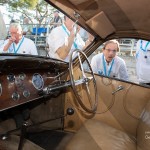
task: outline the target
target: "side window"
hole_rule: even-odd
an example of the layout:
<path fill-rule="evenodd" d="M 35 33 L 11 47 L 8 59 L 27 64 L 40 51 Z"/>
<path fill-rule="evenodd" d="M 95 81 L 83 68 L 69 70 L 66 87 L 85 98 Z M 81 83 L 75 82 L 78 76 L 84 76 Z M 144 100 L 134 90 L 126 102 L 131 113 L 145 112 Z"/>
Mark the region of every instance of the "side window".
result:
<path fill-rule="evenodd" d="M 136 63 L 137 65 L 136 58 L 136 49 L 137 41 L 139 40 L 135 39 L 124 38 L 122 39 L 112 40 L 113 42 L 108 41 L 103 44 L 95 51 L 91 54 L 88 58 L 91 64 L 92 68 L 95 73 L 113 78 L 117 78 L 122 80 L 131 81 L 129 82 L 139 83 L 136 68 Z M 88 69 L 85 67 L 87 66 L 84 62 L 84 69 Z M 119 45 L 119 49 L 118 50 L 117 45 L 118 44 Z M 116 44 L 113 43 L 118 43 Z M 116 58 L 118 59 L 113 59 Z"/>

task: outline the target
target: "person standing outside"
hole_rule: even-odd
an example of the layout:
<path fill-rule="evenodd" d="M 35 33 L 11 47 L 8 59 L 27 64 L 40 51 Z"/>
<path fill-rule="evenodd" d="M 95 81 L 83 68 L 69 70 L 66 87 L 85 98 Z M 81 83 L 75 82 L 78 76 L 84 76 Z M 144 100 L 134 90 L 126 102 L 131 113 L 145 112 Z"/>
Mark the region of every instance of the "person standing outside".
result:
<path fill-rule="evenodd" d="M 142 40 L 141 39 L 137 41 L 136 50 L 136 68 L 137 76 L 139 83 L 139 84 L 144 85 L 150 86 L 150 41 Z"/>
<path fill-rule="evenodd" d="M 23 35 L 31 35 L 32 34 L 32 30 L 33 28 L 31 24 L 30 25 L 29 20 L 26 16 L 23 21 L 23 28 L 22 26 L 23 31 Z"/>
<path fill-rule="evenodd" d="M 74 50 L 75 49 L 83 49 L 85 45 L 85 43 L 82 39 L 78 33 L 79 28 L 77 26 L 76 30 L 78 31 L 74 31 L 75 29 L 75 24 L 71 19 L 66 16 L 64 16 L 64 24 L 61 25 L 61 26 L 54 28 L 48 36 L 47 41 L 49 47 L 49 51 L 48 53 L 50 57 L 60 59 L 65 61 L 69 61 L 69 56 L 70 52 Z"/>
<path fill-rule="evenodd" d="M 117 52 L 118 52 L 120 48 L 119 49 L 119 44 L 117 40 L 110 40 L 105 43 L 102 49 L 102 53 L 100 53 L 94 56 L 91 61 L 91 66 L 94 72 L 104 76 L 116 78 L 128 81 L 128 75 L 125 62 L 123 59 L 117 56 Z"/>
<path fill-rule="evenodd" d="M 5 40 L 4 44 L 0 47 L 0 52 L 5 53 L 21 54 L 25 54 L 38 55 L 36 47 L 33 41 L 23 36 L 23 32 L 21 27 L 19 23 L 13 23 L 11 24 L 10 25 L 9 30 L 10 38 L 6 40 Z"/>
<path fill-rule="evenodd" d="M 52 26 L 51 30 L 61 25 L 62 23 L 62 19 L 59 14 L 59 11 L 57 10 L 54 11 L 54 16 L 50 22 L 50 23 Z"/>

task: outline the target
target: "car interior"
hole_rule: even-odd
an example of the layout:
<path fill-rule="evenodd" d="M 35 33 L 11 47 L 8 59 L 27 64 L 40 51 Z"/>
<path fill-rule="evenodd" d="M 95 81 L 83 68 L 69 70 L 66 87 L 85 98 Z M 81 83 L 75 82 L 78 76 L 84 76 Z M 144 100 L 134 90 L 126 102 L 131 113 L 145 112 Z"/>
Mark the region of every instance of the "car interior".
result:
<path fill-rule="evenodd" d="M 150 9 L 149 0 L 136 1 L 116 0 L 44 0 L 50 5 L 54 7 L 67 16 L 95 37 L 91 43 L 84 51 L 77 49 L 71 52 L 69 62 L 58 59 L 45 56 L 33 56 L 29 55 L 4 53 L 0 54 L 0 149 L 5 150 L 81 150 L 149 150 L 150 144 L 150 87 L 141 85 L 136 82 L 122 80 L 101 75 L 93 72 L 90 62 L 91 58 L 97 49 L 105 42 L 111 39 L 116 39 L 131 38 L 136 40 L 141 39 L 150 40 L 150 21 L 149 17 Z"/>

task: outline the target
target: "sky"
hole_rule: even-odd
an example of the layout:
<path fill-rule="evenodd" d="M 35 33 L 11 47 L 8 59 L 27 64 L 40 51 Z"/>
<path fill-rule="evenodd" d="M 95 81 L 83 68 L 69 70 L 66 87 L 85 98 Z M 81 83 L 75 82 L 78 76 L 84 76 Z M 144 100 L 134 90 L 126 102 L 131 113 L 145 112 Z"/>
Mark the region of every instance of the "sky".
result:
<path fill-rule="evenodd" d="M 6 7 L 5 6 L 1 6 L 0 4 L 0 10 L 3 16 L 3 17 L 5 24 L 9 24 L 11 19 L 10 17 L 9 19 L 9 16 L 13 17 L 13 15 L 14 15 L 14 19 L 20 19 L 20 16 L 18 14 L 13 14 L 7 11 Z"/>

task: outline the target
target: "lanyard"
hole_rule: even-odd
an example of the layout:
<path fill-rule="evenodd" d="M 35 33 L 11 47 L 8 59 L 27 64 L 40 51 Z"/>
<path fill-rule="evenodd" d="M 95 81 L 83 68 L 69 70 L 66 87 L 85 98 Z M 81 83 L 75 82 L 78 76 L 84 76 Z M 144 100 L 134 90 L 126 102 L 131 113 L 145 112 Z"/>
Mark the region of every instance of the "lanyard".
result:
<path fill-rule="evenodd" d="M 14 54 L 16 54 L 20 48 L 20 47 L 22 44 L 24 40 L 24 37 L 23 37 L 20 42 L 18 48 L 16 50 L 14 43 L 13 44 Z"/>
<path fill-rule="evenodd" d="M 143 43 L 142 39 L 141 41 L 141 44 L 140 49 L 144 51 L 145 52 L 147 52 L 147 48 L 150 42 L 148 41 L 145 47 L 145 49 L 142 47 Z"/>
<path fill-rule="evenodd" d="M 67 33 L 68 37 L 70 35 L 67 30 L 65 26 L 63 24 L 62 26 L 63 30 Z M 73 43 L 76 50 L 78 48 L 77 43 L 76 45 L 75 40 Z"/>
<path fill-rule="evenodd" d="M 107 74 L 106 67 L 106 63 L 104 57 L 104 53 L 102 57 L 103 57 L 103 64 L 104 74 L 105 76 L 110 76 L 110 72 L 111 73 L 114 62 L 114 59 L 113 59 L 109 70 L 108 71 L 108 75 Z"/>

